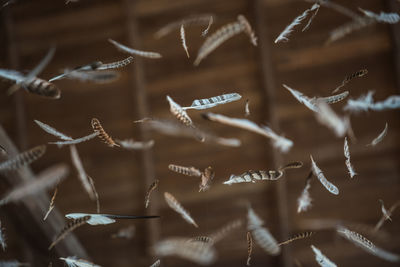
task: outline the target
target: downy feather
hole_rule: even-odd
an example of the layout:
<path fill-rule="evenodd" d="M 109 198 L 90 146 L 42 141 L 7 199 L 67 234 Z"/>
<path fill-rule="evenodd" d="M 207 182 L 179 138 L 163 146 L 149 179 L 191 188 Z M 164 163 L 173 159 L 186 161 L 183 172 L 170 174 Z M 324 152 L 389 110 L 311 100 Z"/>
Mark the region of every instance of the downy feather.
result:
<path fill-rule="evenodd" d="M 366 95 L 362 96 L 357 99 L 354 100 L 350 99 L 348 100 L 346 106 L 345 105 L 344 110 L 354 112 L 373 110 L 374 111 L 380 111 L 400 108 L 400 95 L 393 95 L 382 101 L 373 103 L 373 96 L 374 92 L 373 91 L 369 91 Z"/>

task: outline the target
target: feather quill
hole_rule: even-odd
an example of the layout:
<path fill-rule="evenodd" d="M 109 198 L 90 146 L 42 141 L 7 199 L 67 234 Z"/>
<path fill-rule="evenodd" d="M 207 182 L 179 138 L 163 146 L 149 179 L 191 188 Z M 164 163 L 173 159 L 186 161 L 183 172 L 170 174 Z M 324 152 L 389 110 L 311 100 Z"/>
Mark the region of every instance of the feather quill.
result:
<path fill-rule="evenodd" d="M 65 238 L 69 233 L 73 231 L 77 228 L 87 223 L 85 222 L 90 219 L 90 216 L 85 216 L 85 217 L 74 220 L 68 222 L 56 237 L 49 247 L 48 250 L 51 250 L 57 243 Z"/>
<path fill-rule="evenodd" d="M 357 174 L 354 169 L 350 161 L 350 155 L 348 141 L 347 142 L 347 137 L 345 137 L 344 142 L 344 154 L 346 159 L 345 163 L 349 173 L 350 177 L 352 178 Z"/>
<path fill-rule="evenodd" d="M 275 43 L 281 42 L 285 42 L 289 40 L 288 37 L 293 31 L 295 27 L 301 23 L 309 14 L 309 13 L 319 9 L 320 5 L 316 3 L 311 7 L 311 8 L 306 10 L 300 15 L 293 20 L 280 34 L 275 40 Z M 309 27 L 309 23 L 310 24 L 312 19 L 311 18 L 309 22 L 306 26 L 305 29 Z"/>
<path fill-rule="evenodd" d="M 241 99 L 241 95 L 236 93 L 231 93 L 229 94 L 225 94 L 213 97 L 206 99 L 197 99 L 192 102 L 191 106 L 187 107 L 182 107 L 183 110 L 193 109 L 200 110 L 206 109 L 214 107 L 218 105 L 229 103 Z"/>
<path fill-rule="evenodd" d="M 190 58 L 189 52 L 188 49 L 186 42 L 185 31 L 183 23 L 180 28 L 180 36 L 182 45 L 185 51 L 188 58 Z"/>
<path fill-rule="evenodd" d="M 378 144 L 386 137 L 388 129 L 388 123 L 386 122 L 384 130 L 380 133 L 378 137 L 377 137 L 369 144 L 366 146 L 374 146 Z"/>
<path fill-rule="evenodd" d="M 14 170 L 18 169 L 23 166 L 31 163 L 43 156 L 46 151 L 46 146 L 44 145 L 40 145 L 23 152 L 13 157 L 12 158 L 0 163 L 0 172 L 2 172 L 10 170 Z"/>
<path fill-rule="evenodd" d="M 40 173 L 36 179 L 30 180 L 16 187 L 7 193 L 0 201 L 0 206 L 6 204 L 10 202 L 14 202 L 18 201 L 27 196 L 33 195 L 52 187 L 64 179 L 65 179 L 69 172 L 68 166 L 64 164 L 59 164 L 51 167 Z"/>
<path fill-rule="evenodd" d="M 130 150 L 142 150 L 149 149 L 154 146 L 155 141 L 153 140 L 145 141 L 141 142 L 139 141 L 135 141 L 132 139 L 129 139 L 125 140 L 116 140 L 117 143 L 121 145 L 121 147 Z"/>
<path fill-rule="evenodd" d="M 150 198 L 152 191 L 154 191 L 157 187 L 159 183 L 159 181 L 157 178 L 150 186 L 146 193 L 145 198 L 145 208 L 147 208 L 150 202 Z"/>
<path fill-rule="evenodd" d="M 61 260 L 65 261 L 68 267 L 102 267 L 100 266 L 85 260 L 79 259 L 75 257 L 68 257 L 66 258 L 60 257 Z"/>
<path fill-rule="evenodd" d="M 198 228 L 198 226 L 191 216 L 190 215 L 176 199 L 173 195 L 167 192 L 165 192 L 164 195 L 164 197 L 168 205 L 168 206 L 181 215 L 184 220 Z"/>
<path fill-rule="evenodd" d="M 203 118 L 231 126 L 247 130 L 264 136 L 268 138 L 272 139 L 273 145 L 282 152 L 288 152 L 293 145 L 292 141 L 282 136 L 278 135 L 274 132 L 269 127 L 265 126 L 259 126 L 255 123 L 249 120 L 245 119 L 231 118 L 220 114 L 208 113 L 202 114 Z"/>
<path fill-rule="evenodd" d="M 320 266 L 325 267 L 336 267 L 337 265 L 329 259 L 323 254 L 322 253 L 319 249 L 312 245 L 310 246 L 315 254 L 315 259 Z"/>
<path fill-rule="evenodd" d="M 335 195 L 337 195 L 339 194 L 339 190 L 337 187 L 327 180 L 320 168 L 318 167 L 313 159 L 314 158 L 310 155 L 312 166 L 312 171 L 313 173 L 318 179 L 325 188 L 331 193 Z"/>
<path fill-rule="evenodd" d="M 93 118 L 91 122 L 92 127 L 94 131 L 101 140 L 102 141 L 110 147 L 118 146 L 119 147 L 120 145 L 114 142 L 114 141 L 107 133 L 103 128 L 98 119 L 94 118 Z"/>
<path fill-rule="evenodd" d="M 349 99 L 347 102 L 346 106 L 344 108 L 345 111 L 355 112 L 372 110 L 375 111 L 380 111 L 400 108 L 400 95 L 393 95 L 389 97 L 383 101 L 377 102 L 374 103 L 373 96 L 374 92 L 370 90 L 367 94 L 355 100 Z"/>
<path fill-rule="evenodd" d="M 126 46 L 111 39 L 108 39 L 108 41 L 112 44 L 119 50 L 125 53 L 132 54 L 130 55 L 135 55 L 147 58 L 155 59 L 163 57 L 161 55 L 161 54 L 154 52 L 150 52 L 137 50 Z"/>

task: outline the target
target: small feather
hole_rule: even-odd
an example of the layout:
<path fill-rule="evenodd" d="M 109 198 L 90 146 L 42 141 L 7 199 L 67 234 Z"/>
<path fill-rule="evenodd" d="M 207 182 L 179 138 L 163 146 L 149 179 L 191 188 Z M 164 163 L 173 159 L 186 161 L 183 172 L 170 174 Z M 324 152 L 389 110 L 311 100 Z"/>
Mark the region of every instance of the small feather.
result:
<path fill-rule="evenodd" d="M 107 133 L 103 128 L 98 119 L 94 118 L 93 118 L 91 122 L 92 127 L 95 133 L 97 133 L 97 136 L 106 144 L 111 147 L 117 146 L 119 147 L 120 145 L 115 143 L 114 141 Z"/>
<path fill-rule="evenodd" d="M 150 202 L 150 198 L 152 191 L 154 191 L 157 187 L 159 183 L 159 181 L 157 178 L 150 186 L 146 193 L 145 198 L 145 208 L 147 208 Z"/>
<path fill-rule="evenodd" d="M 90 216 L 85 216 L 87 217 L 80 218 L 76 220 L 73 220 L 67 223 L 64 227 L 56 237 L 52 243 L 49 247 L 48 250 L 51 250 L 57 243 L 63 239 L 71 232 L 77 228 L 87 223 L 85 222 L 90 219 Z"/>
<path fill-rule="evenodd" d="M 104 64 L 102 64 L 95 69 L 97 70 L 106 70 L 120 68 L 124 67 L 132 63 L 133 61 L 133 57 L 131 56 L 128 57 L 122 60 L 115 62 Z"/>
<path fill-rule="evenodd" d="M 181 215 L 184 220 L 198 228 L 198 226 L 191 216 L 190 215 L 175 198 L 173 195 L 167 192 L 165 192 L 164 195 L 164 197 L 168 205 L 168 206 Z"/>
<path fill-rule="evenodd" d="M 285 245 L 297 240 L 306 238 L 310 237 L 316 233 L 313 232 L 302 232 L 304 233 L 300 233 L 283 242 L 279 243 L 278 246 L 280 246 Z"/>
<path fill-rule="evenodd" d="M 157 261 L 153 263 L 150 267 L 157 267 L 161 266 L 161 262 L 162 261 L 158 260 Z"/>
<path fill-rule="evenodd" d="M 395 13 L 390 13 L 380 12 L 380 14 L 377 14 L 370 11 L 359 8 L 360 11 L 364 13 L 365 16 L 372 18 L 379 22 L 383 23 L 394 24 L 398 23 L 400 21 L 400 17 L 399 14 Z"/>
<path fill-rule="evenodd" d="M 194 167 L 186 167 L 173 164 L 169 164 L 168 168 L 172 171 L 174 171 L 174 172 L 189 176 L 192 176 L 201 177 L 202 175 L 201 171 L 197 169 Z"/>
<path fill-rule="evenodd" d="M 314 161 L 312 156 L 310 155 L 312 166 L 312 170 L 313 174 L 317 177 L 323 186 L 331 193 L 335 195 L 337 195 L 339 194 L 339 190 L 337 187 L 327 180 L 323 173 L 319 168 Z"/>
<path fill-rule="evenodd" d="M 318 122 L 325 126 L 329 128 L 334 132 L 337 137 L 342 137 L 347 133 L 349 132 L 350 126 L 350 122 L 348 118 L 349 117 L 346 117 L 342 118 L 338 116 L 328 104 L 320 100 L 316 102 L 317 110 L 318 111 L 314 113 L 316 117 Z"/>
<path fill-rule="evenodd" d="M 147 58 L 155 59 L 163 57 L 161 55 L 161 54 L 154 52 L 150 52 L 137 50 L 126 46 L 119 43 L 111 39 L 108 39 L 108 41 L 112 44 L 119 50 L 125 53 L 132 54 L 130 55 L 135 55 Z"/>
<path fill-rule="evenodd" d="M 303 211 L 307 211 L 311 207 L 312 203 L 311 205 L 312 200 L 310 196 L 309 190 L 311 186 L 311 178 L 313 173 L 311 171 L 306 180 L 306 185 L 302 192 L 302 193 L 298 199 L 297 198 L 298 205 L 297 212 L 299 213 Z"/>
<path fill-rule="evenodd" d="M 310 246 L 315 254 L 315 259 L 320 266 L 325 267 L 336 267 L 337 265 L 326 257 L 319 249 L 312 245 Z"/>
<path fill-rule="evenodd" d="M 66 214 L 65 217 L 69 219 L 73 219 L 75 220 L 89 216 L 91 217 L 85 222 L 91 225 L 102 225 L 111 224 L 116 222 L 116 220 L 108 217 L 104 215 L 98 214 L 77 213 L 76 213 L 69 213 L 71 214 Z"/>
<path fill-rule="evenodd" d="M 45 221 L 50 213 L 53 209 L 55 206 L 55 200 L 58 190 L 58 186 L 57 186 L 54 191 L 53 195 L 50 202 L 49 207 L 43 219 Z"/>
<path fill-rule="evenodd" d="M 185 31 L 183 23 L 180 28 L 180 36 L 182 45 L 185 51 L 188 58 L 190 58 L 189 52 L 188 49 L 186 42 Z"/>
<path fill-rule="evenodd" d="M 247 266 L 250 266 L 251 254 L 252 254 L 253 246 L 253 242 L 251 232 L 248 231 L 246 236 L 247 236 L 248 251 L 248 255 L 246 263 Z"/>
<path fill-rule="evenodd" d="M 88 141 L 94 138 L 100 134 L 98 133 L 92 133 L 92 134 L 76 139 L 69 140 L 63 141 L 49 142 L 49 144 L 53 144 L 58 146 L 60 148 L 66 145 L 70 145 L 70 146 L 81 143 Z"/>
<path fill-rule="evenodd" d="M 388 127 L 388 123 L 386 122 L 384 130 L 380 133 L 378 137 L 377 137 L 369 144 L 366 146 L 374 146 L 381 142 L 386 136 L 387 135 Z"/>
<path fill-rule="evenodd" d="M 229 103 L 241 99 L 241 95 L 236 93 L 232 93 L 228 94 L 225 94 L 213 97 L 206 99 L 197 99 L 193 101 L 190 107 L 182 107 L 183 110 L 193 109 L 200 110 L 206 109 L 214 107 L 218 105 Z"/>
<path fill-rule="evenodd" d="M 355 100 L 349 99 L 346 106 L 344 108 L 345 111 L 348 111 L 355 112 L 372 110 L 375 111 L 380 111 L 400 108 L 400 95 L 393 95 L 382 101 L 373 103 L 373 96 L 374 92 L 370 90 L 367 94 Z"/>
<path fill-rule="evenodd" d="M 66 258 L 60 257 L 61 260 L 65 261 L 68 267 L 102 267 L 100 266 L 85 260 L 79 259 L 78 259 L 75 257 L 68 257 Z"/>
<path fill-rule="evenodd" d="M 245 109 L 245 115 L 246 117 L 250 116 L 249 101 L 249 99 L 246 100 Z"/>
<path fill-rule="evenodd" d="M 122 148 L 130 150 L 142 150 L 149 149 L 154 146 L 155 141 L 153 140 L 146 141 L 142 142 L 138 141 L 134 141 L 133 139 L 128 139 L 124 140 L 116 140 L 117 143 L 121 145 Z"/>
<path fill-rule="evenodd" d="M 194 127 L 193 123 L 191 119 L 188 115 L 186 111 L 169 96 L 167 95 L 166 97 L 168 102 L 170 106 L 170 112 L 181 122 L 185 125 L 188 126 Z"/>
<path fill-rule="evenodd" d="M 37 125 L 41 128 L 48 133 L 57 137 L 63 140 L 73 140 L 72 138 L 60 132 L 54 128 L 48 125 L 37 120 L 34 120 Z"/>
<path fill-rule="evenodd" d="M 21 153 L 4 162 L 0 163 L 0 172 L 2 172 L 10 170 L 14 170 L 18 169 L 23 166 L 31 163 L 43 156 L 46 151 L 46 146 L 44 145 L 40 145 L 42 146 L 37 146 Z"/>
<path fill-rule="evenodd" d="M 349 173 L 350 177 L 352 178 L 357 174 L 354 169 L 350 161 L 350 155 L 348 141 L 347 142 L 347 137 L 345 137 L 344 142 L 344 154 L 346 159 L 345 163 Z"/>
<path fill-rule="evenodd" d="M 344 86 L 352 80 L 357 77 L 361 77 L 367 74 L 368 72 L 368 70 L 366 69 L 362 69 L 348 76 L 343 80 L 341 85 L 336 88 L 332 93 L 336 93 L 338 91 Z"/>

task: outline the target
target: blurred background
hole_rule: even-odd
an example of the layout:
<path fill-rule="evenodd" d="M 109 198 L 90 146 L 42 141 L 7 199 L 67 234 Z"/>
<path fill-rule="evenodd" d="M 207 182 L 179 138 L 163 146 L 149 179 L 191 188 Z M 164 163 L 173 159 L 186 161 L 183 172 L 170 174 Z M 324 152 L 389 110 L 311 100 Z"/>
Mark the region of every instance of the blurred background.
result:
<path fill-rule="evenodd" d="M 96 213 L 96 203 L 91 201 L 81 185 L 73 168 L 68 178 L 60 185 L 55 210 L 45 222 L 37 200 L 46 206 L 53 192 L 0 208 L 1 226 L 5 228 L 8 249 L 0 252 L 0 259 L 15 259 L 36 266 L 64 266 L 58 258 L 76 255 L 102 266 L 149 266 L 157 259 L 150 248 L 159 240 L 173 236 L 191 237 L 210 234 L 231 221 L 246 216 L 245 200 L 249 202 L 278 241 L 282 241 L 299 232 L 317 230 L 315 236 L 286 245 L 280 256 L 270 256 L 254 244 L 251 266 L 317 266 L 310 244 L 314 245 L 339 266 L 397 266 L 365 252 L 325 227 L 327 222 L 345 222 L 361 233 L 361 225 L 373 227 L 382 215 L 378 199 L 383 199 L 387 208 L 400 199 L 400 128 L 399 111 L 370 112 L 351 115 L 351 122 L 357 140 L 350 142 L 352 162 L 358 174 L 353 180 L 349 178 L 344 161 L 343 138 L 338 138 L 327 128 L 319 124 L 311 111 L 297 101 L 281 84 L 286 84 L 310 96 L 327 96 L 349 75 L 361 69 L 368 69 L 368 74 L 349 83 L 350 98 L 356 98 L 370 90 L 375 90 L 375 99 L 382 100 L 393 94 L 399 94 L 400 26 L 377 24 L 359 31 L 329 45 L 325 44 L 331 31 L 351 19 L 329 8 L 321 7 L 309 30 L 301 33 L 301 25 L 291 36 L 289 42 L 274 44 L 275 37 L 297 16 L 312 5 L 308 2 L 291 0 L 118 0 L 82 0 L 67 4 L 61 0 L 16 0 L 1 10 L 0 57 L 1 68 L 23 71 L 33 69 L 52 45 L 56 45 L 56 55 L 39 77 L 49 79 L 64 70 L 96 61 L 113 62 L 127 57 L 108 42 L 110 38 L 137 49 L 159 52 L 164 57 L 155 60 L 136 57 L 131 65 L 119 70 L 120 76 L 116 82 L 101 85 L 64 79 L 54 83 L 63 91 L 60 100 L 51 100 L 21 91 L 10 97 L 5 93 L 11 82 L 1 82 L 0 113 L 3 143 L 7 137 L 21 151 L 56 139 L 36 126 L 34 119 L 40 120 L 75 138 L 92 133 L 91 118 L 98 118 L 108 133 L 117 139 L 156 140 L 153 149 L 132 152 L 118 148 L 109 148 L 97 139 L 77 145 L 85 169 L 94 180 L 100 199 L 102 213 L 145 215 L 161 215 L 157 220 L 121 220 L 106 226 L 82 226 L 51 250 L 46 249 L 65 223 L 64 214 L 75 212 Z M 233 92 L 241 94 L 242 100 L 213 108 L 209 111 L 243 119 L 246 98 L 250 101 L 250 121 L 271 126 L 276 132 L 294 141 L 293 147 L 286 155 L 274 150 L 269 140 L 253 133 L 201 119 L 201 111 L 191 111 L 190 115 L 196 125 L 211 130 L 220 136 L 241 139 L 242 146 L 233 148 L 198 142 L 194 139 L 161 135 L 132 122 L 147 117 L 173 119 L 166 98 L 167 94 L 184 107 L 194 100 Z M 204 39 L 201 35 L 204 26 L 186 26 L 186 38 L 191 58 L 187 58 L 181 45 L 178 29 L 159 39 L 154 38 L 154 33 L 166 24 L 188 16 L 202 13 L 213 13 L 215 20 L 209 34 L 243 14 L 254 28 L 259 42 L 257 47 L 252 46 L 244 33 L 236 36 L 220 46 L 195 68 L 193 61 Z M 244 266 L 247 258 L 246 228 L 242 227 L 217 244 L 218 260 L 211 266 Z M 228 186 L 221 184 L 232 174 L 240 174 L 248 170 L 271 170 L 291 161 L 303 161 L 304 167 L 289 171 L 279 180 Z M 313 205 L 309 211 L 297 214 L 297 202 L 310 169 L 310 153 L 327 177 L 340 189 L 340 196 L 329 194 L 314 177 L 310 189 Z M 391 252 L 400 253 L 400 210 L 381 228 L 386 238 L 375 238 L 364 233 L 375 244 Z M 198 179 L 179 175 L 168 170 L 169 163 L 202 169 L 212 165 L 216 174 L 210 190 L 198 193 Z M 376 12 L 397 12 L 400 4 L 394 0 L 336 1 L 356 12 L 358 7 Z M 46 154 L 31 166 L 35 174 L 60 161 L 71 165 L 69 149 L 48 146 Z M 163 195 L 166 191 L 172 193 L 190 213 L 200 227 L 195 229 L 166 205 Z M 162 266 L 197 266 L 191 262 L 174 257 L 162 258 Z M 144 208 L 144 195 L 155 178 L 160 180 L 159 187 L 153 193 L 149 209 Z M 120 229 L 134 224 L 135 234 L 132 239 L 110 238 Z M 384 128 L 386 121 L 390 127 L 384 141 L 375 147 L 366 147 Z M 4 194 L 14 182 L 1 177 L 0 193 Z M 341 115 L 346 101 L 331 106 Z"/>

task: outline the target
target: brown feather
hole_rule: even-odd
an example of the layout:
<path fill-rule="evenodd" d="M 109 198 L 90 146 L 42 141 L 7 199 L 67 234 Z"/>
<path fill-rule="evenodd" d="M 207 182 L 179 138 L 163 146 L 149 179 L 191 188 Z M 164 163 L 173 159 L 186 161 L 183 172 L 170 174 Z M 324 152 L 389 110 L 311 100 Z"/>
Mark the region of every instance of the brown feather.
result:
<path fill-rule="evenodd" d="M 111 147 L 116 146 L 120 146 L 119 144 L 115 143 L 113 139 L 107 134 L 100 123 L 98 119 L 94 118 L 93 118 L 91 122 L 92 127 L 95 133 L 97 133 L 99 138 L 106 144 Z"/>
<path fill-rule="evenodd" d="M 85 224 L 91 217 L 92 216 L 87 216 L 74 220 L 68 222 L 54 240 L 49 247 L 48 250 L 50 250 L 60 241 L 65 238 L 67 234 L 73 231 L 77 228 Z"/>

